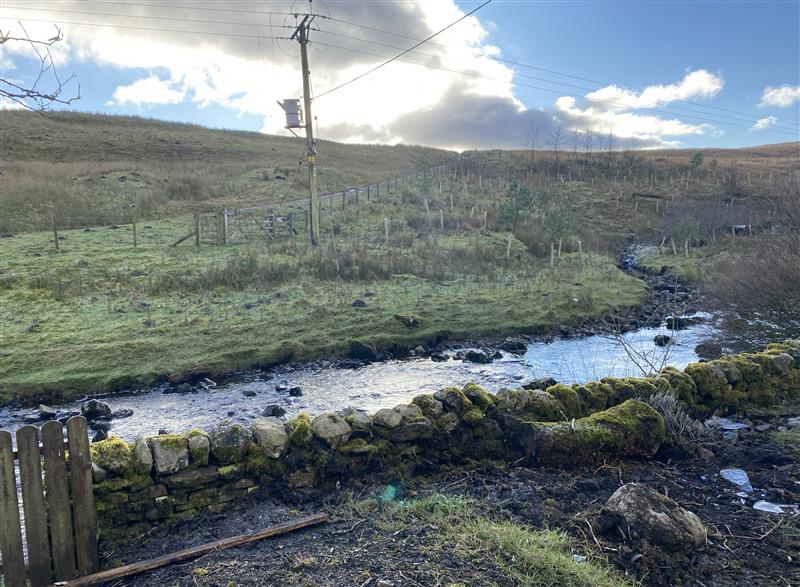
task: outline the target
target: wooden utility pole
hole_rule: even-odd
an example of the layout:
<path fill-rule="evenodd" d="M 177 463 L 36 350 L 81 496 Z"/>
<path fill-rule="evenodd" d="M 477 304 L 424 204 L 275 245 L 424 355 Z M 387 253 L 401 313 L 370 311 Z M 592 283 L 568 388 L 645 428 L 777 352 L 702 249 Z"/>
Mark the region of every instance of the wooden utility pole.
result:
<path fill-rule="evenodd" d="M 292 35 L 291 40 L 297 39 L 300 44 L 301 52 L 301 63 L 303 82 L 304 112 L 303 111 L 306 134 L 307 157 L 309 172 L 310 204 L 310 241 L 313 246 L 319 245 L 320 241 L 319 202 L 317 188 L 316 163 L 316 150 L 314 145 L 313 128 L 313 118 L 311 110 L 311 100 L 307 46 L 308 45 L 310 26 L 316 16 L 310 14 L 306 14 Z"/>

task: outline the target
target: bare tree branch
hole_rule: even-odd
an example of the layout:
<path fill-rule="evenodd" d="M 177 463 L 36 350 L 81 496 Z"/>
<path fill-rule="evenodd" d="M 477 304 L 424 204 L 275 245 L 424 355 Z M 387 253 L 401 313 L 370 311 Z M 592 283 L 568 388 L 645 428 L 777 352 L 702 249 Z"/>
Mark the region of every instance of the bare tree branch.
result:
<path fill-rule="evenodd" d="M 58 74 L 50 48 L 57 43 L 63 40 L 63 35 L 59 27 L 55 26 L 56 34 L 47 40 L 35 39 L 29 35 L 23 24 L 18 23 L 24 35 L 13 36 L 10 31 L 5 33 L 0 29 L 0 46 L 10 42 L 24 43 L 29 45 L 39 60 L 39 69 L 32 83 L 25 84 L 1 74 L 0 81 L 0 99 L 6 99 L 18 104 L 26 109 L 43 113 L 49 109 L 52 104 L 59 104 L 68 105 L 80 98 L 80 84 L 77 84 L 77 89 L 73 96 L 67 97 L 61 96 L 65 90 L 76 78 L 74 73 L 67 78 L 62 80 Z M 41 86 L 47 83 L 47 87 Z"/>

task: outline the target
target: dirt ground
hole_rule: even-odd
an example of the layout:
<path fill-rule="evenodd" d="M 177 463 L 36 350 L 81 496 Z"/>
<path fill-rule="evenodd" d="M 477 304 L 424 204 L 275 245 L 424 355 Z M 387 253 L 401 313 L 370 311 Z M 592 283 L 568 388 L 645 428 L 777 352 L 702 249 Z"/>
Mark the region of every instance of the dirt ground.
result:
<path fill-rule="evenodd" d="M 772 419 L 769 431 L 737 433 L 739 437 L 715 440 L 703 459 L 676 449 L 662 450 L 653 461 L 606 464 L 572 471 L 493 465 L 439 473 L 429 477 L 388 483 L 367 481 L 344 488 L 332 495 L 309 490 L 275 496 L 257 495 L 222 514 L 208 515 L 173 528 L 159 530 L 133 543 L 105 549 L 103 565 L 109 567 L 157 556 L 221 538 L 248 532 L 313 513 L 329 512 L 330 523 L 207 556 L 114 583 L 118 585 L 244 586 L 255 585 L 375 586 L 538 585 L 507 574 L 507 566 L 479 552 L 468 552 L 442 542 L 443 529 L 431 523 L 400 524 L 388 513 L 394 503 L 408 503 L 435 494 L 474 500 L 476 513 L 493 520 L 510 521 L 523 527 L 562 529 L 572 538 L 573 552 L 614 568 L 619 576 L 633 584 L 717 586 L 800 585 L 800 517 L 795 509 L 779 515 L 753 509 L 754 501 L 765 500 L 780 504 L 797 504 L 800 500 L 800 459 L 793 431 L 775 433 L 776 427 L 787 422 L 785 417 Z M 628 543 L 619 535 L 601 535 L 592 528 L 593 515 L 619 486 L 630 481 L 646 483 L 698 515 L 708 528 L 708 544 L 703 550 L 684 555 L 672 555 L 645 543 Z M 746 470 L 755 491 L 745 499 L 736 496 L 737 488 L 718 474 L 722 468 L 740 467 Z"/>

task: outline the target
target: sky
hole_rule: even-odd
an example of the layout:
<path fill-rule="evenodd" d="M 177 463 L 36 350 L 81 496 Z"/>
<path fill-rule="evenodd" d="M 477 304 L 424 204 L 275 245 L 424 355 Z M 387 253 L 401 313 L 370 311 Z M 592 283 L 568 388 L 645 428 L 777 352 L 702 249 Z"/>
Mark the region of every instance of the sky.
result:
<path fill-rule="evenodd" d="M 351 142 L 421 144 L 455 149 L 514 148 L 584 148 L 587 143 L 618 148 L 699 147 L 737 147 L 800 140 L 800 1 L 534 1 L 494 0 L 467 18 L 462 17 L 486 1 L 315 0 L 309 55 L 315 123 L 320 138 Z M 40 54 L 49 49 L 54 66 L 39 77 L 37 88 L 47 93 L 66 80 L 59 98 L 66 101 L 80 93 L 80 99 L 52 107 L 195 123 L 210 127 L 287 134 L 279 100 L 302 97 L 299 45 L 288 38 L 297 24 L 293 13 L 310 11 L 306 1 L 194 0 L 1 0 L 0 32 L 9 39 L 0 45 L 0 90 L 32 84 L 40 72 Z M 366 76 L 359 76 L 451 24 L 428 42 Z M 0 98 L 0 108 L 22 107 L 17 102 Z M 27 43 L 26 38 L 43 41 L 57 38 L 50 46 Z"/>

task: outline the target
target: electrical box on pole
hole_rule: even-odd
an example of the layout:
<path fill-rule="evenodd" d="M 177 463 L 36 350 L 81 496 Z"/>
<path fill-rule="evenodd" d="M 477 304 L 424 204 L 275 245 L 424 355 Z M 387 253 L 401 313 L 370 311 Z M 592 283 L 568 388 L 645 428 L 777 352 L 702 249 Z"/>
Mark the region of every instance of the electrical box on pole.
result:
<path fill-rule="evenodd" d="M 279 103 L 285 114 L 286 123 L 285 128 L 287 129 L 300 128 L 304 128 L 303 119 L 303 114 L 299 99 L 284 99 L 283 102 Z"/>

